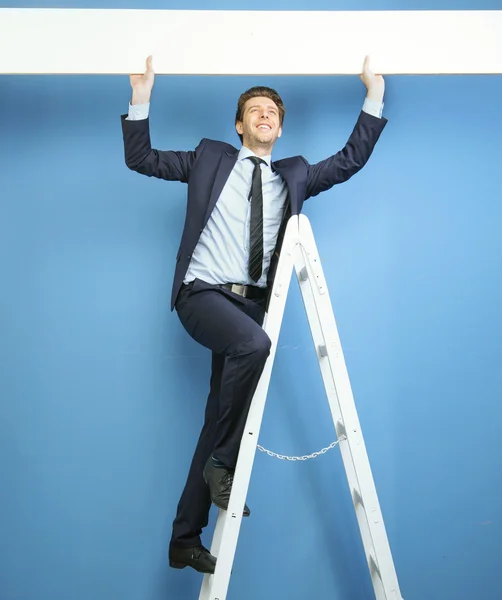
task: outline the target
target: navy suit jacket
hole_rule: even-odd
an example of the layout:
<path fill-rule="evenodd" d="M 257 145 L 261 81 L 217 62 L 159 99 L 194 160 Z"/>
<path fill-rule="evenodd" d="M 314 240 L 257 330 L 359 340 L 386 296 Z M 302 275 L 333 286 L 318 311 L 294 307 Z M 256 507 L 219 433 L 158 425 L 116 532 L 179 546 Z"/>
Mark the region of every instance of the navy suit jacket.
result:
<path fill-rule="evenodd" d="M 172 311 L 181 286 L 189 266 L 193 251 L 229 176 L 238 158 L 238 150 L 230 144 L 203 138 L 194 151 L 163 151 L 152 149 L 150 139 L 149 118 L 135 121 L 126 119 L 126 115 L 121 115 L 126 167 L 141 174 L 172 181 L 180 181 L 188 184 L 188 196 L 185 223 L 177 256 L 171 300 Z M 363 167 L 371 156 L 374 147 L 387 122 L 386 118 L 378 118 L 361 111 L 355 126 L 344 148 L 328 158 L 312 165 L 302 156 L 296 156 L 272 162 L 271 168 L 282 176 L 287 184 L 289 204 L 271 263 L 268 276 L 269 291 L 272 287 L 287 217 L 300 214 L 305 200 L 331 188 L 332 186 L 346 181 Z"/>

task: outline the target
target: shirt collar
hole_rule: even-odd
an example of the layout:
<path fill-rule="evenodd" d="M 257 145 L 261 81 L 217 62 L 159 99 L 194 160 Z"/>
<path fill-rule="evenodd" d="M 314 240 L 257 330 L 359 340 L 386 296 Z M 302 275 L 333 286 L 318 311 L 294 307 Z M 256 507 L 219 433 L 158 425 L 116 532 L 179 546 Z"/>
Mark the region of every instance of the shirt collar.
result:
<path fill-rule="evenodd" d="M 239 152 L 238 156 L 238 160 L 243 160 L 251 156 L 256 156 L 251 150 L 244 146 L 242 146 Z M 270 167 L 271 163 L 271 155 L 266 155 L 268 156 L 259 157 L 266 162 L 268 167 Z"/>

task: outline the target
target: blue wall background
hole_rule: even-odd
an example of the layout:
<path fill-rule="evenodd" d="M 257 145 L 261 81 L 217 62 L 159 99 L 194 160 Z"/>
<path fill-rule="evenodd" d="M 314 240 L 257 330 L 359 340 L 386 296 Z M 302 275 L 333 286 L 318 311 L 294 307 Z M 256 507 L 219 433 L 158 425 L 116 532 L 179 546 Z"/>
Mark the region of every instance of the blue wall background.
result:
<path fill-rule="evenodd" d="M 174 571 L 166 566 L 171 524 L 202 420 L 210 367 L 209 353 L 190 339 L 168 307 L 174 261 L 184 219 L 185 186 L 141 177 L 125 168 L 119 115 L 127 110 L 130 93 L 128 77 L 76 76 L 43 77 L 0 76 L 0 197 L 1 338 L 0 385 L 0 600 L 187 600 L 198 597 L 201 576 L 190 570 Z M 389 122 L 367 167 L 352 180 L 308 202 L 304 208 L 316 234 L 404 599 L 500 600 L 502 468 L 499 431 L 502 424 L 500 355 L 502 287 L 500 264 L 502 212 L 500 201 L 501 77 L 387 77 L 385 112 Z M 338 450 L 306 463 L 283 463 L 258 452 L 249 495 L 253 516 L 243 524 L 229 594 L 232 598 L 368 600 L 372 590 Z M 238 144 L 232 121 L 239 93 L 259 81 L 277 88 L 288 107 L 284 134 L 274 150 L 274 158 L 300 153 L 314 163 L 343 147 L 362 105 L 365 88 L 357 77 L 211 77 L 156 77 L 151 114 L 153 144 L 160 149 L 191 149 L 205 136 Z M 328 445 L 335 436 L 297 284 L 292 285 L 259 443 L 286 454 L 306 454 Z M 117 3 L 108 0 L 106 8 L 317 9 L 501 9 L 501 2 L 423 4 L 416 2 L 261 2 Z M 101 3 L 54 2 L 51 7 L 104 7 Z M 210 544 L 215 514 L 204 540 Z M 20 6 L 48 6 L 40 1 Z"/>

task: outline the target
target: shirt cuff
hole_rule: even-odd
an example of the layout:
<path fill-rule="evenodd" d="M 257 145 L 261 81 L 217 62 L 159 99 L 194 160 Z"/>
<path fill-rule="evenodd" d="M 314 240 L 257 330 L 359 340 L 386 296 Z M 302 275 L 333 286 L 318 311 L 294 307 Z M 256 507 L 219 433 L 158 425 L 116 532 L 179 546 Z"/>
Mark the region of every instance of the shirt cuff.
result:
<path fill-rule="evenodd" d="M 382 118 L 384 103 L 369 99 L 370 98 L 365 98 L 362 110 L 365 112 L 378 118 Z"/>
<path fill-rule="evenodd" d="M 143 120 L 149 117 L 149 109 L 150 103 L 131 105 L 129 102 L 129 108 L 128 115 L 125 120 Z"/>

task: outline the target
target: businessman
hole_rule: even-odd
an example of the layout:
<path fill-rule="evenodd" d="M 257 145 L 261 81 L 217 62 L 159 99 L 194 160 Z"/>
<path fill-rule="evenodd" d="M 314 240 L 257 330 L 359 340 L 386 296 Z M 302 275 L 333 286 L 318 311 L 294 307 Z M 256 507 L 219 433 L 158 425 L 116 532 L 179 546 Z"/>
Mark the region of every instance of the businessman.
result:
<path fill-rule="evenodd" d="M 216 559 L 201 543 L 201 531 L 207 524 L 211 502 L 221 509 L 227 509 L 241 440 L 252 398 L 269 353 L 271 342 L 262 327 L 288 217 L 301 213 L 304 201 L 349 179 L 367 163 L 387 121 L 382 115 L 385 83 L 382 76 L 373 74 L 367 56 L 360 76 L 367 89 L 362 110 L 344 149 L 313 165 L 301 156 L 272 161 L 274 143 L 282 134 L 285 112 L 284 104 L 276 91 L 267 87 L 252 87 L 239 97 L 234 126 L 241 143 L 239 150 L 227 143 L 203 138 L 193 151 L 152 150 L 149 131 L 149 107 L 154 81 L 153 59 L 148 57 L 144 74 L 131 75 L 132 97 L 128 113 L 121 116 L 126 167 L 141 174 L 170 181 L 180 181 L 188 184 L 186 218 L 177 255 L 171 301 L 171 311 L 175 309 L 183 326 L 191 337 L 212 352 L 212 370 L 204 423 L 178 507 L 169 548 L 170 565 L 175 568 L 191 567 L 202 573 L 214 573 Z M 246 504 L 243 515 L 249 517 L 250 511 Z"/>

